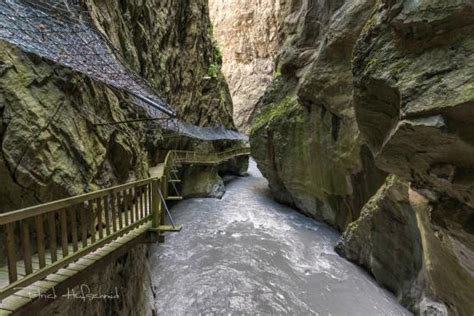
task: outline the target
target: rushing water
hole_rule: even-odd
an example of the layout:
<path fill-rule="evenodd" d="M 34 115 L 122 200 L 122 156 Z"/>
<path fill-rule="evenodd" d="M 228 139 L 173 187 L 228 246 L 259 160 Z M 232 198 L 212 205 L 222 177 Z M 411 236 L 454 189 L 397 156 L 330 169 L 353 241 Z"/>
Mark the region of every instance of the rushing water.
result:
<path fill-rule="evenodd" d="M 183 225 L 183 231 L 166 237 L 166 243 L 152 248 L 151 265 L 156 308 L 160 315 L 205 314 L 243 314 L 342 315 L 408 315 L 409 313 L 399 305 L 391 294 L 379 287 L 369 275 L 358 267 L 338 256 L 333 249 L 339 234 L 326 225 L 317 222 L 273 201 L 265 181 L 252 161 L 249 171 L 250 176 L 233 180 L 227 186 L 227 192 L 222 200 L 208 199 L 190 199 L 178 204 L 171 210 L 175 221 Z"/>

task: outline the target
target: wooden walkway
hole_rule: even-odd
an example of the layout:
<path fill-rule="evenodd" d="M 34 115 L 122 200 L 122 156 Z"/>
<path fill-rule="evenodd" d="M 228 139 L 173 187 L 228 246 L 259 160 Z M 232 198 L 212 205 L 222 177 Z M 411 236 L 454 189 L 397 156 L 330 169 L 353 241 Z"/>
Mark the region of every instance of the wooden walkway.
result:
<path fill-rule="evenodd" d="M 205 153 L 185 151 L 170 151 L 163 163 L 150 170 L 151 178 L 36 206 L 8 213 L 0 214 L 0 224 L 5 242 L 7 265 L 0 268 L 0 316 L 20 312 L 34 311 L 39 300 L 38 294 L 47 295 L 78 284 L 83 276 L 84 272 L 90 273 L 92 269 L 106 265 L 125 253 L 138 243 L 162 240 L 165 232 L 178 230 L 177 228 L 164 225 L 167 208 L 166 201 L 183 199 L 177 194 L 175 183 L 180 182 L 176 175 L 177 169 L 183 164 L 217 164 L 236 157 L 250 155 L 250 149 L 245 147 L 217 153 Z"/>

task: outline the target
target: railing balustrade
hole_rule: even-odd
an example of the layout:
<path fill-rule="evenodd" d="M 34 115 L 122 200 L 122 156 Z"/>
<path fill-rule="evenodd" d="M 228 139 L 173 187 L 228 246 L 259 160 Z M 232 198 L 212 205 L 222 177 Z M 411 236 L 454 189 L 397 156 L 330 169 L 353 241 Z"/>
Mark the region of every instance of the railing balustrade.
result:
<path fill-rule="evenodd" d="M 62 268 L 124 235 L 141 225 L 151 222 L 155 229 L 164 223 L 164 202 L 161 197 L 168 198 L 168 183 L 173 181 L 171 173 L 178 164 L 215 164 L 237 156 L 249 154 L 249 148 L 239 148 L 219 153 L 202 153 L 187 151 L 169 151 L 165 159 L 163 173 L 160 178 L 150 178 L 44 204 L 30 207 L 16 211 L 0 214 L 0 227 L 4 236 L 8 275 L 8 284 L 0 289 L 0 300 Z"/>

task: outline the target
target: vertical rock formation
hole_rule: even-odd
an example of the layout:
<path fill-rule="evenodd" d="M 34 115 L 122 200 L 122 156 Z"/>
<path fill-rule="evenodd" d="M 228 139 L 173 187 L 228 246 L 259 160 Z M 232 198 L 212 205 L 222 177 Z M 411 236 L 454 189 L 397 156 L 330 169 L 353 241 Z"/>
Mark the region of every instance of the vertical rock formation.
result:
<path fill-rule="evenodd" d="M 73 195 L 147 176 L 148 162 L 145 145 L 156 142 L 160 135 L 159 131 L 147 131 L 142 124 L 98 127 L 93 125 L 101 118 L 107 121 L 120 121 L 133 114 L 134 106 L 127 104 L 123 98 L 102 85 L 93 82 L 66 69 L 25 53 L 6 43 L 0 43 L 0 113 L 2 117 L 0 128 L 2 147 L 0 159 L 0 174 L 6 186 L 0 192 L 0 203 L 2 212 L 66 196 Z M 218 125 L 233 127 L 231 99 L 227 86 L 221 76 L 209 80 L 205 79 L 209 68 L 215 62 L 215 48 L 209 31 L 210 25 L 206 1 L 170 4 L 157 1 L 138 1 L 116 2 L 93 0 L 87 2 L 87 7 L 99 27 L 122 53 L 130 65 L 144 77 L 177 108 L 179 116 L 190 122 L 203 126 Z"/>
<path fill-rule="evenodd" d="M 283 18 L 286 12 L 285 1 L 279 0 L 270 0 L 258 1 L 248 0 L 240 1 L 210 0 L 209 3 L 214 35 L 222 52 L 223 62 L 222 70 L 229 84 L 234 102 L 234 118 L 237 126 L 244 132 L 250 132 L 251 116 L 257 102 L 276 74 L 274 66 L 282 42 L 281 29 Z"/>
<path fill-rule="evenodd" d="M 7 43 L 0 42 L 0 180 L 0 213 L 141 178 L 148 177 L 149 159 L 157 149 L 161 136 L 159 131 L 149 131 L 141 124 L 111 126 L 95 126 L 99 118 L 109 122 L 124 120 L 133 116 L 136 109 L 122 95 L 65 68 L 21 51 Z M 96 25 L 120 51 L 130 65 L 176 107 L 179 116 L 187 121 L 201 126 L 222 125 L 233 127 L 231 98 L 228 88 L 219 71 L 214 78 L 206 79 L 210 67 L 218 62 L 210 31 L 211 30 L 207 0 L 186 1 L 134 0 L 126 1 L 86 0 L 81 2 L 90 13 Z M 145 304 L 142 284 L 147 285 L 146 274 L 133 272 L 146 270 L 146 247 L 141 247 L 134 256 L 122 259 L 108 267 L 101 276 L 94 274 L 89 282 L 109 288 L 126 284 L 131 292 L 124 291 L 120 302 L 101 301 L 88 307 L 76 305 L 78 314 L 89 312 L 112 314 L 128 314 L 136 304 Z M 70 301 L 63 299 L 56 302 L 52 310 L 70 310 Z M 149 309 L 142 313 L 138 310 L 139 314 L 152 313 Z M 121 274 L 116 277 L 103 277 Z"/>
<path fill-rule="evenodd" d="M 454 1 L 382 1 L 378 3 L 354 51 L 354 79 L 355 108 L 360 129 L 375 156 L 377 165 L 388 172 L 396 174 L 411 182 L 412 188 L 426 197 L 425 199 L 413 190 L 411 195 L 415 208 L 422 241 L 426 297 L 443 303 L 452 315 L 470 315 L 474 313 L 474 180 L 473 176 L 474 160 L 473 124 L 474 120 L 474 80 L 471 74 L 474 66 L 473 37 L 464 35 L 474 32 L 473 20 L 474 6 L 471 0 Z"/>
<path fill-rule="evenodd" d="M 274 196 L 280 201 L 294 205 L 305 213 L 339 228 L 344 234 L 337 248 L 340 253 L 366 267 L 379 282 L 396 293 L 401 302 L 415 312 L 424 315 L 472 315 L 474 311 L 474 225 L 473 131 L 474 103 L 472 69 L 474 62 L 472 30 L 474 5 L 469 0 L 447 1 L 370 0 L 338 1 L 295 0 L 287 3 L 288 10 L 284 27 L 285 43 L 279 55 L 277 67 L 281 76 L 273 81 L 258 105 L 251 133 L 252 152 L 262 172 L 268 179 Z"/>
<path fill-rule="evenodd" d="M 422 253 L 421 236 L 417 223 L 416 213 L 409 201 L 409 188 L 407 183 L 394 176 L 390 176 L 385 183 L 364 207 L 359 218 L 348 226 L 336 248 L 337 251 L 348 259 L 354 261 L 368 269 L 375 278 L 384 286 L 393 291 L 402 303 L 412 309 L 416 309 L 418 303 L 423 296 Z"/>
<path fill-rule="evenodd" d="M 278 200 L 295 206 L 311 216 L 326 221 L 342 230 L 359 216 L 360 209 L 377 190 L 385 178 L 385 174 L 375 168 L 370 151 L 364 146 L 358 131 L 353 108 L 352 90 L 352 49 L 372 9 L 374 1 L 294 1 L 288 6 L 291 10 L 285 26 L 286 42 L 281 54 L 278 66 L 282 76 L 276 79 L 258 105 L 258 112 L 251 133 L 252 152 L 262 173 L 269 179 L 272 191 Z"/>

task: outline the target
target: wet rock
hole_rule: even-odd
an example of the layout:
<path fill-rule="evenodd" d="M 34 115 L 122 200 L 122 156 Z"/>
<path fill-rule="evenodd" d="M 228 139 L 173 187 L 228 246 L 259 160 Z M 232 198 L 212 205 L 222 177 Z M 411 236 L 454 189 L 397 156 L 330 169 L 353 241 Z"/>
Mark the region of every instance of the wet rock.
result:
<path fill-rule="evenodd" d="M 353 62 L 355 109 L 360 130 L 372 150 L 377 166 L 410 182 L 413 189 L 409 196 L 416 212 L 422 243 L 426 297 L 442 305 L 432 304 L 420 309 L 420 313 L 467 315 L 474 314 L 473 299 L 474 266 L 472 256 L 474 248 L 471 220 L 474 203 L 473 168 L 474 164 L 473 121 L 474 83 L 472 75 L 474 57 L 470 52 L 474 46 L 473 37 L 461 35 L 472 33 L 474 7 L 471 1 L 412 1 L 379 1 L 356 46 Z M 425 194 L 427 199 L 414 191 Z"/>
<path fill-rule="evenodd" d="M 471 315 L 474 311 L 474 294 L 472 290 L 474 286 L 473 268 L 474 256 L 474 227 L 473 222 L 474 210 L 452 199 L 441 199 L 435 204 L 413 190 L 409 190 L 410 202 L 416 213 L 418 225 L 422 239 L 422 246 L 424 267 L 423 271 L 425 282 L 424 292 L 429 301 L 434 301 L 438 304 L 421 303 L 420 312 L 426 310 L 427 315 L 432 309 L 442 315 L 443 310 L 447 310 L 450 315 Z"/>
<path fill-rule="evenodd" d="M 473 56 L 468 53 L 474 45 L 474 40 L 468 36 L 459 36 L 474 31 L 472 24 L 474 8 L 472 1 L 454 1 L 420 2 L 393 1 L 389 3 L 380 3 L 363 32 L 354 53 L 355 108 L 360 129 L 375 155 L 378 167 L 401 176 L 408 180 L 437 192 L 441 192 L 474 207 L 474 196 L 472 170 L 474 163 L 473 123 L 474 117 L 472 110 L 474 82 L 472 78 Z M 451 166 L 450 179 L 438 176 L 434 170 L 441 164 Z"/>
<path fill-rule="evenodd" d="M 419 314 L 473 315 L 473 276 L 472 211 L 474 204 L 473 78 L 472 76 L 474 38 L 465 35 L 473 32 L 473 3 L 467 0 L 449 1 L 306 1 L 292 1 L 293 14 L 289 15 L 284 26 L 286 39 L 276 65 L 283 75 L 272 83 L 258 104 L 251 135 L 252 152 L 276 199 L 295 206 L 307 214 L 346 231 L 338 248 L 341 253 L 369 269 L 379 281 L 396 293 L 403 304 Z M 394 174 L 383 185 L 386 174 Z"/>
<path fill-rule="evenodd" d="M 191 166 L 184 171 L 182 189 L 181 193 L 184 198 L 196 198 L 200 197 L 221 198 L 225 193 L 225 188 L 223 180 L 218 173 L 218 169 L 214 167 L 209 167 Z"/>
<path fill-rule="evenodd" d="M 421 238 L 417 223 L 416 214 L 410 203 L 408 194 L 409 186 L 398 178 L 390 175 L 386 182 L 364 207 L 359 218 L 348 226 L 336 247 L 337 252 L 347 258 L 367 268 L 374 276 L 378 282 L 394 292 L 404 305 L 413 310 L 419 309 L 417 305 L 423 295 L 420 277 L 423 263 Z"/>
<path fill-rule="evenodd" d="M 255 158 L 261 171 L 269 180 L 272 192 L 279 201 L 293 205 L 312 217 L 323 220 L 342 230 L 351 222 L 358 218 L 361 208 L 383 183 L 386 173 L 378 171 L 373 162 L 372 155 L 364 145 L 357 127 L 352 98 L 352 49 L 372 9 L 374 1 L 299 1 L 288 5 L 293 9 L 287 19 L 285 34 L 289 34 L 277 65 L 281 71 L 281 77 L 275 80 L 259 102 L 251 133 L 252 154 Z"/>

